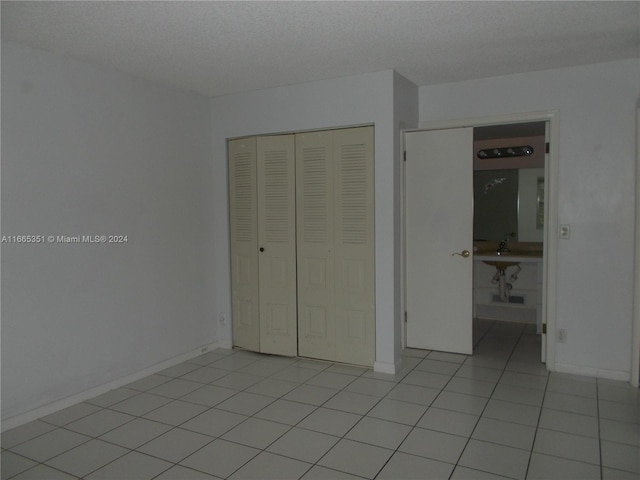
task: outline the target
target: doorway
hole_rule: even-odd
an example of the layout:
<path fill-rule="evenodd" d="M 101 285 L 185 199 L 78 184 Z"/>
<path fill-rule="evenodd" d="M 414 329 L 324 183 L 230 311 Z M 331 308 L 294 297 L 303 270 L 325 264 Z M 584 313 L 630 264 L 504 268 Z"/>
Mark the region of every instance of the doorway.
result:
<path fill-rule="evenodd" d="M 547 363 L 547 369 L 554 370 L 554 337 L 545 335 L 547 330 L 554 331 L 555 317 L 555 261 L 557 249 L 557 160 L 557 117 L 554 111 L 532 113 L 422 124 L 419 129 L 404 132 L 404 146 L 406 153 L 404 187 L 404 294 L 405 320 L 403 336 L 405 346 L 470 354 L 473 325 L 473 302 L 471 294 L 473 255 L 473 234 L 461 236 L 448 232 L 449 224 L 473 224 L 473 188 L 471 180 L 474 130 L 481 137 L 501 135 L 501 129 L 513 137 L 529 129 L 544 130 L 549 145 L 544 147 L 544 189 L 535 208 L 542 220 L 540 243 L 541 250 L 540 267 L 541 288 L 539 312 L 542 338 L 541 359 Z M 432 142 L 434 138 L 446 136 L 456 136 L 457 149 L 462 145 L 464 159 L 459 161 L 445 151 L 438 159 L 432 155 L 441 147 Z M 412 229 L 419 218 L 422 222 L 422 228 L 429 242 L 417 248 Z M 437 163 L 438 172 L 431 171 L 429 178 L 417 178 L 416 164 L 430 164 Z M 464 161 L 467 173 L 463 173 L 464 193 L 459 192 L 461 170 L 449 177 L 449 165 L 458 165 Z M 441 293 L 425 300 L 427 287 L 435 278 Z M 431 237 L 444 233 L 445 244 L 431 245 Z M 416 208 L 415 199 L 418 187 L 420 196 L 431 196 Z M 452 347 L 445 339 L 465 339 Z M 437 191 L 440 196 L 455 191 L 454 197 L 433 196 Z M 427 137 L 422 152 L 415 149 Z M 458 211 L 450 214 L 449 207 L 457 204 Z M 421 261 L 425 270 L 417 270 Z M 426 156 L 431 162 L 419 161 Z M 436 263 L 429 263 L 437 257 Z M 434 208 L 429 214 L 429 206 Z"/>

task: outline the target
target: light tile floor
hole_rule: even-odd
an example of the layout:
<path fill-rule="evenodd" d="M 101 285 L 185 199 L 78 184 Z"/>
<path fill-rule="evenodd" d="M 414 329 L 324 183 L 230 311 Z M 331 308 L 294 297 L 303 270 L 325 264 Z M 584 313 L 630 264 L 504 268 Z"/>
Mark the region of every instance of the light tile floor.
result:
<path fill-rule="evenodd" d="M 2 434 L 2 479 L 166 479 L 410 479 L 640 479 L 640 392 L 626 383 L 560 374 L 549 374 L 539 361 L 540 339 L 529 326 L 492 322 L 476 322 L 474 356 L 466 356 L 432 351 L 406 350 L 403 370 L 395 375 L 384 375 L 365 368 L 301 359 L 276 357 L 235 350 L 217 350 Z"/>

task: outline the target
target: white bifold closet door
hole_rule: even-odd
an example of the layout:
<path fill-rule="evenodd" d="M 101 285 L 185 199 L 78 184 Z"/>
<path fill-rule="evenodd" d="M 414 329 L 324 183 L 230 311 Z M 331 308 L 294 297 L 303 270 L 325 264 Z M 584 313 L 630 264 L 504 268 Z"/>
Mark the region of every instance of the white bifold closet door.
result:
<path fill-rule="evenodd" d="M 232 294 L 233 340 L 234 346 L 256 351 L 260 351 L 259 284 L 258 270 L 257 197 L 256 183 L 257 179 L 257 139 L 254 137 L 234 140 L 228 142 L 229 178 L 231 270 Z"/>
<path fill-rule="evenodd" d="M 293 135 L 257 137 L 257 146 L 258 236 L 260 328 L 260 351 L 266 353 L 293 356 L 297 354 L 296 256 L 295 154 L 295 141 Z"/>
<path fill-rule="evenodd" d="M 296 134 L 297 232 L 299 355 L 354 364 L 372 365 L 374 360 L 375 334 L 374 234 L 373 126 Z"/>
<path fill-rule="evenodd" d="M 297 355 L 296 263 L 295 226 L 295 186 L 294 135 L 280 135 L 233 140 L 229 142 L 230 210 L 232 272 L 233 342 L 235 346 L 265 353 L 293 356 Z"/>
<path fill-rule="evenodd" d="M 287 135 L 263 136 L 229 141 L 230 215 L 232 272 L 233 346 L 271 354 L 296 355 L 362 365 L 373 365 L 375 348 L 373 126 Z"/>

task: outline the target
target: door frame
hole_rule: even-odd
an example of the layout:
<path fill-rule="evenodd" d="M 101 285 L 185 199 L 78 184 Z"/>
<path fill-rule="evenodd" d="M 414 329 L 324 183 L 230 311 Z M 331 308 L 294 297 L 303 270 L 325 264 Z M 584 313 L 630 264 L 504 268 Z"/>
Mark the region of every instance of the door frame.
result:
<path fill-rule="evenodd" d="M 555 371 L 555 336 L 557 312 L 557 262 L 559 225 L 558 216 L 559 142 L 559 119 L 557 110 L 545 110 L 528 112 L 436 121 L 420 122 L 418 128 L 401 130 L 401 149 L 405 152 L 405 133 L 415 131 L 448 129 L 535 122 L 549 122 L 549 140 L 550 148 L 545 160 L 545 209 L 543 269 L 542 321 L 546 326 L 546 366 L 548 371 Z M 401 230 L 402 240 L 402 313 L 401 318 L 405 318 L 407 302 L 406 249 L 406 211 L 405 164 L 402 161 L 402 226 Z M 406 324 L 402 321 L 402 347 L 406 348 Z"/>
<path fill-rule="evenodd" d="M 636 109 L 636 175 L 635 208 L 636 212 L 635 221 L 635 252 L 634 279 L 635 283 L 634 290 L 634 307 L 632 325 L 632 353 L 631 366 L 630 370 L 631 374 L 630 383 L 635 387 L 640 386 L 640 103 Z"/>

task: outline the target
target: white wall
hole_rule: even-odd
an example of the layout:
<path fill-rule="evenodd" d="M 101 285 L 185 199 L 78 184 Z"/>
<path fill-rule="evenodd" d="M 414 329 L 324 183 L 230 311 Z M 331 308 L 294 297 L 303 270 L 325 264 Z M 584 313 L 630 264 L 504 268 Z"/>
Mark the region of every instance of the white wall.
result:
<path fill-rule="evenodd" d="M 375 127 L 375 191 L 376 293 L 376 360 L 379 368 L 392 368 L 399 354 L 398 343 L 399 306 L 396 293 L 399 280 L 394 275 L 398 260 L 397 251 L 396 224 L 399 213 L 395 187 L 399 158 L 397 121 L 394 109 L 394 82 L 400 85 L 399 98 L 405 98 L 410 89 L 398 79 L 392 70 L 369 74 L 326 80 L 215 98 L 211 100 L 213 143 L 213 157 L 218 175 L 214 178 L 215 210 L 213 221 L 216 226 L 215 245 L 226 245 L 216 251 L 214 263 L 216 272 L 215 304 L 226 305 L 224 315 L 230 316 L 231 304 L 228 239 L 228 200 L 226 154 L 226 142 L 228 138 L 250 135 L 289 132 L 373 123 Z M 221 339 L 231 341 L 231 326 L 227 325 L 221 332 Z M 417 89 L 414 85 L 413 104 L 417 103 Z M 399 112 L 405 112 L 405 107 L 399 107 Z"/>
<path fill-rule="evenodd" d="M 396 211 L 401 213 L 395 216 L 394 229 L 395 261 L 394 278 L 396 278 L 395 303 L 399 307 L 396 312 L 398 317 L 394 323 L 394 336 L 395 342 L 396 364 L 401 363 L 402 350 L 404 343 L 404 317 L 403 313 L 404 301 L 404 284 L 403 280 L 405 275 L 403 254 L 404 234 L 403 204 L 404 180 L 404 172 L 402 130 L 416 128 L 418 124 L 418 87 L 400 75 L 396 73 L 394 79 L 394 104 L 395 110 L 394 137 L 395 145 L 394 150 L 397 154 L 394 172 L 394 203 Z"/>
<path fill-rule="evenodd" d="M 556 344 L 556 360 L 558 369 L 598 375 L 620 377 L 629 376 L 631 357 L 631 336 L 633 289 L 635 153 L 635 110 L 640 91 L 640 63 L 637 59 L 607 63 L 424 87 L 420 88 L 420 122 L 556 109 L 559 113 L 559 224 L 571 224 L 571 239 L 558 241 L 557 327 L 566 329 L 569 337 L 566 344 Z"/>
<path fill-rule="evenodd" d="M 139 80 L 126 75 L 2 41 L 2 235 L 80 235 L 117 234 L 128 235 L 128 244 L 92 244 L 2 245 L 2 416 L 3 420 L 130 375 L 216 340 L 207 253 L 212 249 L 210 135 L 209 100 L 201 96 Z"/>

